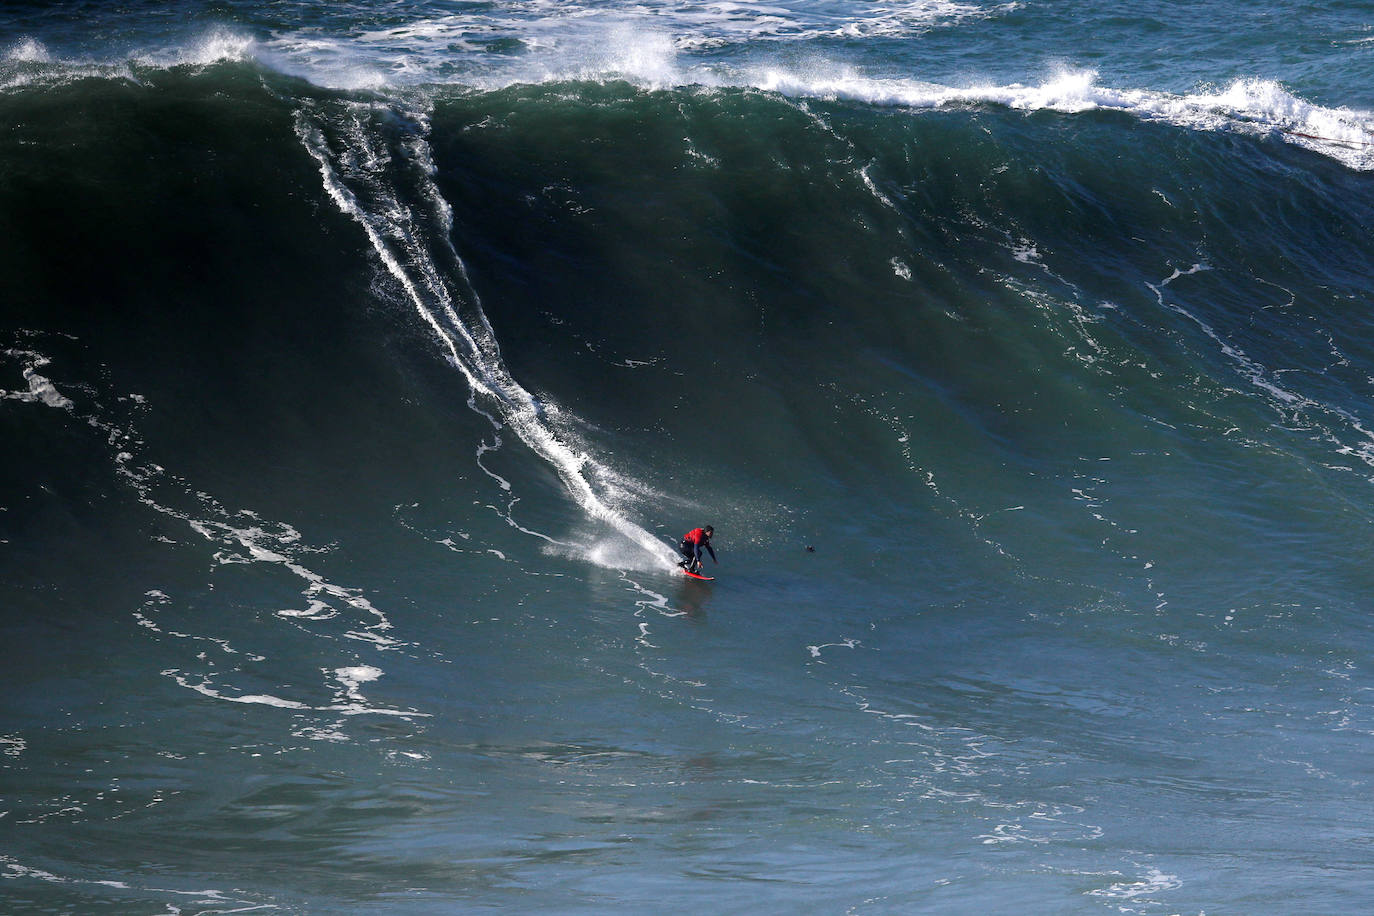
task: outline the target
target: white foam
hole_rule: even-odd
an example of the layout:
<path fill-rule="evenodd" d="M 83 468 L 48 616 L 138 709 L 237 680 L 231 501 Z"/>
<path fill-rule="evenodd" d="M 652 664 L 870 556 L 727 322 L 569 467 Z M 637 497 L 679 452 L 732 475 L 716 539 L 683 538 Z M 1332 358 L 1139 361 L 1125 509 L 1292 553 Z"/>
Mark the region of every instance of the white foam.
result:
<path fill-rule="evenodd" d="M 358 690 L 361 685 L 378 679 L 384 674 L 383 670 L 371 666 L 359 665 L 337 668 L 334 673 L 336 678 L 344 687 L 350 697 L 362 700 Z"/>
<path fill-rule="evenodd" d="M 200 34 L 183 44 L 141 50 L 132 55 L 132 60 L 142 66 L 163 67 L 206 67 L 221 63 L 246 61 L 258 57 L 259 46 L 252 37 L 224 26 L 216 26 Z"/>
<path fill-rule="evenodd" d="M 957 87 L 903 79 L 873 78 L 847 67 L 803 70 L 768 68 L 745 74 L 744 84 L 791 97 L 857 101 L 875 105 L 924 109 L 973 104 L 994 104 L 1022 110 L 1050 110 L 1073 113 L 1095 110 L 1119 110 L 1147 120 L 1159 120 L 1194 129 L 1260 133 L 1281 132 L 1289 141 L 1312 145 L 1357 167 L 1374 168 L 1369 150 L 1374 141 L 1374 112 L 1326 108 L 1301 100 L 1273 81 L 1253 79 L 1237 80 L 1225 88 L 1182 95 L 1153 90 L 1112 88 L 1098 85 L 1096 71 L 1063 69 L 1039 84 L 973 84 Z"/>
<path fill-rule="evenodd" d="M 921 0 L 836 12 L 802 0 L 769 3 L 717 2 L 685 5 L 667 0 L 650 0 L 629 6 L 567 2 L 560 0 L 531 1 L 421 17 L 386 28 L 362 30 L 345 40 L 292 31 L 276 33 L 266 44 L 289 71 L 338 88 L 355 88 L 360 71 L 383 75 L 394 86 L 449 82 L 456 78 L 488 89 L 493 82 L 534 82 L 615 74 L 632 75 L 660 85 L 681 84 L 674 52 L 709 52 L 726 46 L 783 45 L 833 39 L 912 37 L 973 18 L 995 16 L 1015 7 L 1015 2 L 985 6 L 948 0 Z M 492 53 L 493 42 L 506 50 Z"/>
<path fill-rule="evenodd" d="M 136 489 L 140 502 L 165 516 L 182 521 L 195 532 L 219 548 L 214 555 L 216 563 L 263 563 L 283 568 L 306 583 L 300 594 L 308 602 L 305 609 L 280 609 L 275 612 L 277 617 L 316 621 L 331 619 L 343 609 L 353 609 L 364 624 L 363 632 L 347 631 L 344 637 L 368 641 L 380 649 L 396 649 L 404 644 L 384 634 L 393 628 L 387 616 L 364 596 L 361 589 L 345 587 L 331 582 L 302 563 L 298 554 L 323 551 L 303 546 L 300 531 L 286 523 L 266 524 L 252 510 L 243 510 L 231 515 L 206 493 L 196 493 L 208 517 L 199 518 L 158 501 L 153 494 L 153 484 L 165 474 L 158 465 L 135 466 L 133 454 L 121 450 L 115 457 L 116 471 Z M 166 601 L 166 595 L 154 590 L 145 606 Z M 110 434 L 112 440 L 121 436 L 120 432 L 95 421 L 91 421 Z"/>
<path fill-rule="evenodd" d="M 343 691 L 334 704 L 317 708 L 323 711 L 337 712 L 346 716 L 363 715 L 386 715 L 409 719 L 414 717 L 427 718 L 430 714 L 413 711 L 373 706 L 361 691 L 362 685 L 375 681 L 385 674 L 381 669 L 367 665 L 354 665 L 337 668 L 333 671 L 334 679 L 343 687 Z"/>
<path fill-rule="evenodd" d="M 24 37 L 6 50 L 3 55 L 3 60 L 20 63 L 50 63 L 52 58 L 47 48 L 41 43 L 30 37 Z"/>
<path fill-rule="evenodd" d="M 309 606 L 304 609 L 281 609 L 275 612 L 279 617 L 305 619 L 319 621 L 330 619 L 336 616 L 338 612 L 326 602 L 316 599 L 309 599 Z"/>
<path fill-rule="evenodd" d="M 393 626 L 386 616 L 363 596 L 360 589 L 349 588 L 332 583 L 283 552 L 283 548 L 296 544 L 301 535 L 289 525 L 281 525 L 279 532 L 271 532 L 260 526 L 237 527 L 225 521 L 187 519 L 189 525 L 206 539 L 220 543 L 235 544 L 247 550 L 247 558 L 219 551 L 215 556 L 221 562 L 254 562 L 280 565 L 307 583 L 301 595 L 307 599 L 308 607 L 303 610 L 279 610 L 278 616 L 326 620 L 334 609 L 327 599 L 333 599 L 373 618 L 368 630 L 389 630 Z M 369 637 L 388 645 L 395 643 L 374 633 Z M 252 513 L 239 513 L 251 517 Z"/>
<path fill-rule="evenodd" d="M 647 88 L 658 89 L 672 88 L 684 84 L 684 71 L 677 60 L 678 50 L 671 36 L 661 31 L 638 28 L 628 25 L 620 25 L 612 28 L 605 36 L 598 36 L 587 54 L 589 58 L 579 69 L 579 77 L 593 79 L 624 76 Z"/>
<path fill-rule="evenodd" d="M 970 83 L 958 86 L 901 78 L 871 76 L 844 63 L 815 60 L 805 66 L 760 66 L 736 68 L 687 56 L 682 52 L 691 44 L 671 37 L 660 21 L 648 27 L 602 26 L 602 32 L 562 38 L 558 55 L 543 60 L 542 68 L 516 67 L 461 77 L 480 88 L 494 88 L 518 82 L 545 82 L 569 79 L 627 79 L 647 89 L 699 86 L 710 88 L 753 88 L 799 99 L 846 100 L 882 106 L 930 109 L 963 105 L 995 104 L 1026 111 L 1049 110 L 1071 113 L 1114 109 L 1148 120 L 1161 120 L 1189 129 L 1274 134 L 1289 142 L 1311 148 L 1357 169 L 1374 169 L 1374 112 L 1318 106 L 1295 96 L 1274 80 L 1241 79 L 1221 88 L 1202 88 L 1191 94 L 1101 86 L 1095 70 L 1063 68 L 1039 83 Z M 953 15 L 954 3 L 943 15 Z"/>
<path fill-rule="evenodd" d="M 346 90 L 381 89 L 406 82 L 397 78 L 407 68 L 398 62 L 390 63 L 358 46 L 356 41 L 344 41 L 311 33 L 290 33 L 255 49 L 258 59 L 279 71 L 307 79 L 319 85 Z"/>
<path fill-rule="evenodd" d="M 1137 880 L 1123 880 L 1104 888 L 1095 889 L 1088 892 L 1090 896 L 1121 900 L 1126 899 L 1134 900 L 1164 891 L 1177 889 L 1182 886 L 1182 882 L 1177 876 L 1168 874 L 1153 866 L 1147 868 L 1144 876 Z"/>
<path fill-rule="evenodd" d="M 1164 121 L 1187 129 L 1271 135 L 1317 151 L 1357 170 L 1374 169 L 1374 113 L 1361 110 L 1323 108 L 1296 97 L 1272 80 L 1237 80 L 1224 89 L 1183 95 L 1151 90 L 1111 88 L 1098 85 L 1095 70 L 1061 71 L 1040 84 L 980 84 L 958 87 L 901 79 L 871 78 L 843 67 L 830 70 L 763 69 L 723 83 L 739 83 L 790 97 L 853 101 L 880 106 L 931 109 L 963 105 L 995 104 L 1026 111 L 1049 110 L 1070 113 L 1104 110 L 1122 111 L 1144 120 Z"/>
<path fill-rule="evenodd" d="M 177 669 L 169 669 L 162 672 L 163 675 L 170 677 L 182 686 L 208 697 L 236 703 L 263 705 L 286 709 L 302 710 L 311 708 L 306 704 L 296 701 L 284 699 L 271 695 L 255 694 L 234 696 L 225 694 L 213 688 L 208 681 L 193 682 L 191 678 Z"/>
<path fill-rule="evenodd" d="M 280 567 L 307 583 L 301 594 L 309 601 L 308 611 L 279 611 L 279 616 L 322 620 L 336 615 L 335 604 L 358 610 L 365 629 L 342 634 L 347 638 L 362 640 L 379 649 L 393 649 L 403 644 L 381 634 L 392 627 L 385 615 L 362 595 L 362 591 L 337 585 L 301 563 L 300 554 L 323 551 L 303 545 L 302 533 L 287 523 L 269 524 L 250 509 L 230 514 L 206 493 L 194 491 L 178 480 L 182 496 L 193 496 L 201 505 L 200 517 L 160 502 L 154 495 L 156 485 L 168 478 L 162 466 L 150 463 L 137 466 L 133 450 L 137 437 L 93 415 L 86 421 L 105 435 L 112 449 L 115 471 L 133 487 L 140 502 L 167 517 L 177 519 L 220 548 L 215 553 L 218 562 L 264 563 Z M 379 708 L 368 705 L 359 688 L 381 676 L 380 668 L 358 664 L 334 669 L 335 678 L 343 688 L 331 705 L 317 706 L 271 694 L 227 692 L 213 684 L 207 674 L 191 675 L 176 667 L 161 672 L 184 687 L 208 697 L 235 703 L 288 709 L 340 712 L 346 715 L 375 714 L 406 718 L 426 716 L 416 711 Z M 263 656 L 237 651 L 226 639 L 180 632 L 160 624 L 158 618 L 171 599 L 165 591 L 154 588 L 146 590 L 143 606 L 132 615 L 138 626 L 158 636 L 212 643 L 225 653 L 252 663 L 266 661 Z M 0 356 L 20 360 L 31 390 L 13 395 L 20 400 L 34 400 L 70 410 L 73 405 L 34 370 L 48 364 L 47 358 L 28 350 L 0 350 Z M 0 753 L 14 757 L 26 749 L 23 739 L 0 735 Z M 216 664 L 205 650 L 195 656 L 213 670 Z"/>
<path fill-rule="evenodd" d="M 465 378 L 472 393 L 469 405 L 499 429 L 505 426 L 558 473 L 568 492 L 588 517 L 605 523 L 661 569 L 671 569 L 674 561 L 671 549 L 619 511 L 608 501 L 623 490 L 623 478 L 575 443 L 566 430 L 556 432 L 557 406 L 539 401 L 508 373 L 493 331 L 468 280 L 464 264 L 449 243 L 453 214 L 432 180 L 434 169 L 427 141 L 416 132 L 407 141 L 407 160 L 417 166 L 413 177 L 425 188 L 433 213 L 417 214 L 397 199 L 391 185 L 377 177 L 378 170 L 346 170 L 347 160 L 386 161 L 390 156 L 382 138 L 372 135 L 366 123 L 370 108 L 355 106 L 342 112 L 344 123 L 322 121 L 318 112 L 304 107 L 297 115 L 297 134 L 317 162 L 326 190 L 341 211 L 359 222 L 380 262 L 448 354 L 449 361 Z M 427 246 L 430 238 L 442 239 L 449 247 L 441 253 L 453 267 L 454 275 L 446 275 Z M 326 126 L 346 148 L 342 157 L 332 149 Z M 438 219 L 440 227 L 421 227 L 424 219 Z M 427 129 L 424 117 L 413 113 L 418 128 Z"/>
<path fill-rule="evenodd" d="M 579 538 L 574 542 L 549 542 L 542 549 L 546 555 L 562 557 L 569 560 L 587 562 L 606 569 L 618 571 L 662 571 L 664 567 L 658 553 L 650 553 L 634 542 L 630 542 L 620 537 Z M 664 551 L 671 550 L 668 546 L 655 541 Z"/>
<path fill-rule="evenodd" d="M 4 355 L 18 360 L 22 365 L 21 374 L 28 386 L 27 390 L 19 391 L 7 391 L 0 388 L 0 400 L 11 400 L 29 403 L 38 403 L 49 407 L 71 411 L 74 405 L 72 401 L 60 393 L 50 379 L 38 374 L 37 370 L 49 364 L 50 360 L 40 354 L 28 351 L 10 349 L 3 351 Z"/>
<path fill-rule="evenodd" d="M 196 898 L 197 912 L 234 913 L 243 913 L 265 909 L 276 909 L 274 905 L 254 903 L 244 898 L 234 898 L 221 891 L 210 889 L 192 890 L 147 886 L 137 888 L 145 893 L 164 894 L 180 897 Z M 7 880 L 21 879 L 32 879 L 58 885 L 90 886 L 126 890 L 133 889 L 132 885 L 122 881 L 107 879 L 91 879 L 62 876 L 39 868 L 23 865 L 11 856 L 0 854 L 0 865 L 6 870 L 0 877 Z M 170 903 L 165 903 L 166 913 L 181 913 L 183 909 Z M 234 909 L 203 910 L 198 908 L 207 904 Z"/>
<path fill-rule="evenodd" d="M 822 654 L 822 650 L 830 648 L 848 648 L 853 649 L 858 647 L 862 644 L 857 639 L 851 638 L 843 638 L 841 642 L 806 646 L 812 658 L 821 658 Z"/>
<path fill-rule="evenodd" d="M 359 690 L 361 685 L 382 676 L 381 670 L 367 666 L 351 666 L 335 669 L 335 679 L 343 686 L 343 690 L 333 703 L 318 706 L 269 694 L 231 694 L 215 687 L 209 679 L 203 676 L 196 680 L 179 669 L 166 669 L 162 674 L 173 679 L 181 686 L 210 698 L 239 704 L 260 705 L 289 710 L 340 713 L 346 716 L 365 715 L 393 716 L 401 719 L 428 718 L 431 714 L 415 711 L 372 706 Z"/>
<path fill-rule="evenodd" d="M 331 88 L 384 90 L 455 85 L 483 90 L 570 80 L 627 80 L 649 90 L 688 87 L 761 89 L 800 99 L 836 99 L 920 109 L 959 105 L 996 104 L 1024 110 L 1087 111 L 1108 108 L 1197 130 L 1227 130 L 1276 135 L 1361 170 L 1374 169 L 1374 113 L 1317 105 L 1298 98 L 1273 79 L 1251 78 L 1181 94 L 1148 89 L 1101 87 L 1094 70 L 1064 68 L 1039 83 L 949 85 L 867 73 L 843 63 L 810 57 L 800 66 L 794 53 L 768 53 L 769 59 L 790 61 L 787 66 L 732 66 L 711 50 L 724 46 L 782 46 L 835 39 L 911 37 L 976 18 L 1000 16 L 1018 3 L 983 5 L 946 0 L 924 0 L 835 12 L 792 0 L 768 5 L 720 2 L 684 6 L 662 0 L 625 7 L 532 0 L 527 3 L 421 18 L 382 29 L 364 29 L 346 36 L 298 29 L 255 38 L 228 26 L 216 26 L 179 45 L 137 52 L 131 59 L 141 66 L 199 66 L 255 59 L 272 68 Z M 94 73 L 137 81 L 127 59 L 100 63 L 88 60 L 57 62 L 40 42 L 24 36 L 4 51 L 3 61 L 17 66 L 0 76 L 0 86 L 24 86 L 35 80 L 34 64 L 61 80 L 57 70 L 69 68 L 68 78 Z M 492 52 L 493 41 L 510 52 Z"/>
<path fill-rule="evenodd" d="M 1256 389 L 1269 399 L 1274 409 L 1292 419 L 1301 416 L 1310 421 L 1333 446 L 1339 455 L 1354 457 L 1374 468 L 1374 430 L 1367 429 L 1362 420 L 1344 407 L 1319 401 L 1284 387 L 1279 380 L 1281 373 L 1265 366 L 1247 354 L 1240 346 L 1229 340 L 1200 317 L 1165 295 L 1165 288 L 1182 278 L 1211 269 L 1206 264 L 1196 264 L 1187 269 L 1177 269 L 1157 284 L 1146 284 L 1155 295 L 1160 306 L 1181 316 L 1194 324 Z M 1343 426 L 1359 439 L 1352 444 L 1342 441 L 1337 432 L 1323 426 L 1323 419 L 1335 426 Z"/>
<path fill-rule="evenodd" d="M 243 61 L 253 57 L 256 49 L 256 44 L 253 38 L 240 34 L 228 29 L 218 28 L 212 30 L 188 47 L 181 50 L 177 58 L 179 64 L 204 66 L 227 61 Z"/>

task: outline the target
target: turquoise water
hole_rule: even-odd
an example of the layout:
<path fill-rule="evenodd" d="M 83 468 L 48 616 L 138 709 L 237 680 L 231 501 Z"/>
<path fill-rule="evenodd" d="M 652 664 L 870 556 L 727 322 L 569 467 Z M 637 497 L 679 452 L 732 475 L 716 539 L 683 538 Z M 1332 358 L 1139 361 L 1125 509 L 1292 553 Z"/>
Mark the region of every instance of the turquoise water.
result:
<path fill-rule="evenodd" d="M 14 913 L 894 912 L 1349 913 L 1369 908 L 1370 585 L 1371 388 L 1371 26 L 1357 4 L 1140 4 L 1109 14 L 1094 4 L 223 4 L 10 5 L 0 19 L 0 636 L 0 901 Z M 708 522 L 716 527 L 714 582 L 685 581 L 671 566 L 680 534 Z"/>

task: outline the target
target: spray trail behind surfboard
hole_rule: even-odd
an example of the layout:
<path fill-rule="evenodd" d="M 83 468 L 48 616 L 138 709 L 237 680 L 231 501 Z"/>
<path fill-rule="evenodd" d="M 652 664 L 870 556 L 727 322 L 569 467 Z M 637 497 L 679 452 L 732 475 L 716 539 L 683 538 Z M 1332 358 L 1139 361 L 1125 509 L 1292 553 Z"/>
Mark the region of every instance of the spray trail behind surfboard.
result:
<path fill-rule="evenodd" d="M 358 222 L 383 266 L 442 345 L 451 364 L 463 374 L 471 388 L 469 406 L 489 419 L 497 430 L 507 425 L 525 444 L 555 469 L 571 496 L 588 516 L 608 525 L 645 555 L 642 562 L 671 569 L 673 553 L 664 543 L 611 506 L 596 482 L 614 477 L 592 457 L 570 446 L 550 425 L 545 406 L 515 380 L 505 367 L 496 338 L 450 238 L 453 212 L 435 185 L 427 116 L 378 102 L 305 100 L 296 116 L 296 133 L 318 164 L 326 191 L 341 210 Z"/>

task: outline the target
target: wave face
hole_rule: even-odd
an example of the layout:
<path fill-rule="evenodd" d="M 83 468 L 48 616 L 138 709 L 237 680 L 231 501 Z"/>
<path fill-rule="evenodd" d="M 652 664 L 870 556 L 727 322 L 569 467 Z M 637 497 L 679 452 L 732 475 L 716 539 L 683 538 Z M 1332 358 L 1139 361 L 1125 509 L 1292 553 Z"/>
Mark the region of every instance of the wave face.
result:
<path fill-rule="evenodd" d="M 1077 3 L 743 4 L 230 4 L 69 11 L 24 4 L 0 14 L 0 329 L 0 618 L 8 651 L 0 690 L 0 874 L 13 912 L 260 912 L 653 911 L 670 899 L 693 911 L 1050 912 L 1357 911 L 1367 904 L 1363 739 L 1370 735 L 1366 532 L 1374 470 L 1374 241 L 1364 27 L 1339 6 L 1140 6 L 1128 16 Z M 716 526 L 716 582 L 685 582 L 672 567 L 682 531 Z"/>

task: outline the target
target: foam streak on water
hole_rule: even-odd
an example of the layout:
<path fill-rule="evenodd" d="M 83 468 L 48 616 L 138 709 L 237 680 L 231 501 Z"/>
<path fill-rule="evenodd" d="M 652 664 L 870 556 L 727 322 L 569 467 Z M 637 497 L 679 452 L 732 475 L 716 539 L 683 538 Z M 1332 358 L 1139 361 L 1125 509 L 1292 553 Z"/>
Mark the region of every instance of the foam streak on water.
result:
<path fill-rule="evenodd" d="M 332 149 L 324 131 L 325 113 L 302 109 L 297 118 L 297 133 L 318 164 L 327 191 L 340 210 L 355 219 L 363 229 L 376 255 L 447 351 L 451 364 L 462 373 L 475 395 L 530 448 L 556 470 L 574 500 L 590 518 L 603 522 L 643 552 L 631 565 L 650 564 L 651 568 L 672 569 L 672 554 L 663 543 L 610 505 L 592 482 L 614 476 L 593 457 L 574 448 L 557 435 L 545 416 L 558 408 L 541 403 L 507 373 L 499 347 L 457 255 L 450 246 L 446 254 L 458 273 L 450 282 L 428 250 L 426 238 L 448 239 L 452 216 L 432 180 L 428 146 L 423 137 L 424 117 L 414 113 L 401 114 L 415 126 L 406 139 L 411 180 L 418 181 L 434 211 L 425 237 L 416 228 L 417 213 L 397 198 L 387 169 L 407 167 L 393 160 L 366 123 L 370 108 L 348 105 L 339 129 L 343 150 Z M 364 202 L 335 164 L 340 155 L 364 164 L 350 176 L 366 188 L 368 199 Z M 460 286 L 469 298 L 463 318 L 448 283 Z M 472 407 L 497 422 L 484 408 L 471 401 Z"/>

